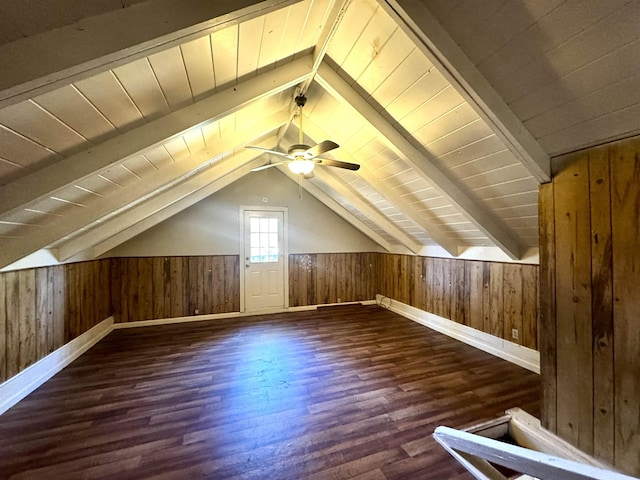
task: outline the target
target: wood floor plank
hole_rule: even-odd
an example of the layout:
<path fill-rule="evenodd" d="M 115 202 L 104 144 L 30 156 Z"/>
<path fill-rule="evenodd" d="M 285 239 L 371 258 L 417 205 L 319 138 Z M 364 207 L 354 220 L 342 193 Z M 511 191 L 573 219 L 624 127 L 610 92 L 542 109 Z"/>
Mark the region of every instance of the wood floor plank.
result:
<path fill-rule="evenodd" d="M 437 425 L 463 427 L 499 416 L 508 408 L 521 407 L 538 417 L 540 406 L 540 377 L 378 307 L 356 305 L 308 311 L 115 331 L 0 418 L 0 477 L 10 479 L 35 478 L 142 478 L 341 479 L 472 478 L 430 436 Z"/>

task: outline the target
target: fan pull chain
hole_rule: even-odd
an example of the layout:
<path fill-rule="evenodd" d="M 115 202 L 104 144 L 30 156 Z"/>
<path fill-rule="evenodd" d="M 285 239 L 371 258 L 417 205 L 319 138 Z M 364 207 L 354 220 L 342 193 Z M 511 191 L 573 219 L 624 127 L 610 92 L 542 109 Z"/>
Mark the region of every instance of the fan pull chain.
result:
<path fill-rule="evenodd" d="M 299 200 L 302 200 L 302 194 L 303 190 L 302 183 L 303 176 L 304 175 L 300 174 L 298 176 L 298 181 L 299 193 L 298 191 Z"/>

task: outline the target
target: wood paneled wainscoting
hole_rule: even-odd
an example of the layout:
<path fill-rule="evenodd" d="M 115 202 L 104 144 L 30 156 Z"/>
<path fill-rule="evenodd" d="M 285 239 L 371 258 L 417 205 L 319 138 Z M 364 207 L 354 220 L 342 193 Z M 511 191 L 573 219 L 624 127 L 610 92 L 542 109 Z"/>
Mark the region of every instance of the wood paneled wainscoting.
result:
<path fill-rule="evenodd" d="M 111 305 L 109 279 L 110 275 L 110 260 L 94 261 L 0 273 L 0 382 L 9 379 L 55 350 L 79 336 L 111 315 Z"/>
<path fill-rule="evenodd" d="M 543 400 L 542 421 L 546 427 L 585 451 L 631 475 L 640 476 L 640 220 L 640 138 L 631 139 L 579 152 L 553 160 L 554 176 L 552 183 L 542 186 L 540 191 L 541 273 L 541 370 L 543 382 Z"/>
<path fill-rule="evenodd" d="M 199 315 L 234 312 L 240 311 L 239 255 L 220 255 L 214 256 L 160 257 L 112 258 L 111 263 L 112 307 L 116 323 L 180 317 L 201 314 Z"/>
<path fill-rule="evenodd" d="M 330 254 L 321 253 L 317 254 L 289 254 L 289 302 L 291 307 L 374 300 L 377 292 L 378 253 L 334 253 Z"/>
<path fill-rule="evenodd" d="M 398 301 L 489 334 L 537 350 L 538 342 L 537 326 L 538 312 L 538 265 L 491 262 L 389 254 L 379 254 L 378 293 Z M 513 338 L 512 329 L 518 330 L 518 338 Z"/>

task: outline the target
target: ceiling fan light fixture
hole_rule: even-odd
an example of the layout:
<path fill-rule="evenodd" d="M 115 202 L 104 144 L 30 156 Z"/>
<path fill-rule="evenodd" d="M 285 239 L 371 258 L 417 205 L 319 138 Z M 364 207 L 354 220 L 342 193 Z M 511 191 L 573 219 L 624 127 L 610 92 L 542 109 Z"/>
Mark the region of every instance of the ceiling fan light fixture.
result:
<path fill-rule="evenodd" d="M 298 174 L 306 175 L 312 172 L 316 164 L 312 160 L 298 159 L 288 163 L 289 169 L 295 174 L 300 175 Z"/>

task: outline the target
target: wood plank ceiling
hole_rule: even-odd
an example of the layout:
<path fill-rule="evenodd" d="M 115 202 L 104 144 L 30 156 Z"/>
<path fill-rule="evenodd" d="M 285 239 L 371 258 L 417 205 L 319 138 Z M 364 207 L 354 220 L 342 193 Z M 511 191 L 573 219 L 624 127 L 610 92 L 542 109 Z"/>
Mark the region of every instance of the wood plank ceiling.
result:
<path fill-rule="evenodd" d="M 43 248 L 50 248 L 63 261 L 83 251 L 97 256 L 247 174 L 270 158 L 242 147 L 249 144 L 285 149 L 298 138 L 292 98 L 302 90 L 310 99 L 304 109 L 304 134 L 309 145 L 328 138 L 341 144 L 332 157 L 362 165 L 358 172 L 320 167 L 301 185 L 387 250 L 419 252 L 437 244 L 454 256 L 471 246 L 497 246 L 512 259 L 538 244 L 537 185 L 549 179 L 549 156 L 639 132 L 640 118 L 639 2 L 575 2 L 571 0 L 510 2 L 438 1 L 308 0 L 300 1 L 243 2 L 242 9 L 188 27 L 178 23 L 175 32 L 124 49 L 71 60 L 52 58 L 31 72 L 21 65 L 0 82 L 0 268 Z M 0 10 L 11 25 L 3 31 L 0 59 L 35 57 L 43 44 L 70 42 L 58 33 L 86 21 L 95 31 L 122 20 L 122 11 L 82 12 L 62 14 L 37 28 L 26 22 L 27 11 L 2 2 Z M 133 18 L 162 0 L 123 3 L 125 13 Z M 189 0 L 197 14 L 198 0 Z"/>

